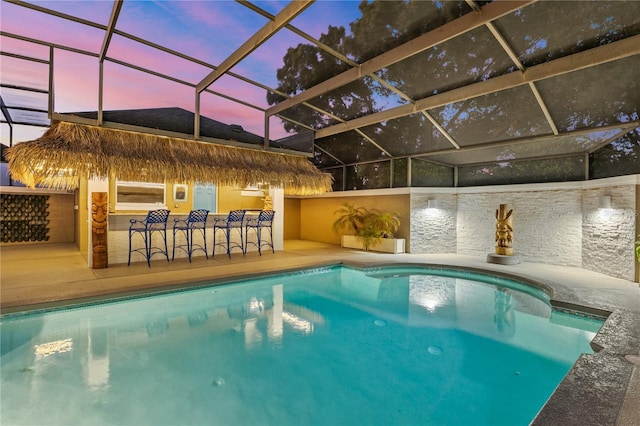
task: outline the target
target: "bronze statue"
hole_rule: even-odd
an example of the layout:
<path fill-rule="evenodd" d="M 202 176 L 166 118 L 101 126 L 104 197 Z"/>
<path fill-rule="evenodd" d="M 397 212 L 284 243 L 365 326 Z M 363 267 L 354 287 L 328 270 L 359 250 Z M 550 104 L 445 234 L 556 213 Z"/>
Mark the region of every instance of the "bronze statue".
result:
<path fill-rule="evenodd" d="M 513 210 L 507 211 L 507 204 L 500 204 L 499 208 L 496 212 L 496 236 L 495 234 L 496 245 L 495 250 L 496 254 L 512 256 L 514 254 L 514 250 L 512 246 L 513 240 Z"/>
<path fill-rule="evenodd" d="M 108 264 L 107 228 L 108 220 L 108 192 L 92 192 L 92 206 L 91 210 L 92 228 L 92 268 L 96 269 L 107 268 Z"/>

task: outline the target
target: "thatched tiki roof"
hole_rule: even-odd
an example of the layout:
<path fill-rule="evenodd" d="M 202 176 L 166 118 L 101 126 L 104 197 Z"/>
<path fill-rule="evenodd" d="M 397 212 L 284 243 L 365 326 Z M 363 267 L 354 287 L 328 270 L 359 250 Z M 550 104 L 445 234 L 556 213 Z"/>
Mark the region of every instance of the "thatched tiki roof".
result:
<path fill-rule="evenodd" d="M 80 177 L 107 177 L 111 175 L 121 180 L 194 182 L 243 187 L 247 185 L 261 183 L 283 188 L 288 193 L 304 195 L 331 191 L 331 176 L 318 170 L 305 157 L 260 150 L 256 150 L 161 136 L 65 122 L 55 122 L 41 138 L 33 141 L 20 143 L 8 149 L 7 155 L 11 177 L 31 187 L 39 186 L 63 189 L 74 189 L 78 187 Z"/>

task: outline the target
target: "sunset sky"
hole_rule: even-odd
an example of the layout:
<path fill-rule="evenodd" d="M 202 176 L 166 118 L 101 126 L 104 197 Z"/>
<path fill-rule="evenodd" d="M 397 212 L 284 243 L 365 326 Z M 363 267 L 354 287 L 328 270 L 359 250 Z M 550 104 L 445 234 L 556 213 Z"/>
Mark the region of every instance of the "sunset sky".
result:
<path fill-rule="evenodd" d="M 116 29 L 185 54 L 210 64 L 218 65 L 268 22 L 266 18 L 234 1 L 139 1 L 125 0 L 117 22 Z M 110 61 L 105 61 L 103 110 L 169 107 L 175 106 L 194 111 L 195 90 L 191 87 L 126 67 Z M 98 54 L 106 31 L 3 2 L 0 6 L 0 22 L 3 32 L 46 41 Z M 98 110 L 98 58 L 59 49 L 54 50 L 55 112 L 92 111 Z M 112 39 L 107 56 L 194 84 L 203 79 L 212 69 L 160 51 L 115 34 Z M 307 41 L 287 29 L 279 32 L 230 71 L 270 87 L 277 87 L 276 73 L 288 48 Z M 317 39 L 330 25 L 343 26 L 349 31 L 349 24 L 359 16 L 358 1 L 317 1 L 292 21 L 293 25 Z M 208 93 L 203 93 L 201 99 L 201 114 L 227 124 L 240 124 L 247 130 L 260 135 L 264 135 L 264 114 L 260 111 Z M 48 65 L 3 56 L 0 68 L 3 84 L 47 89 Z M 111 1 L 35 1 L 30 3 L 107 26 L 113 5 Z M 208 88 L 262 108 L 268 108 L 265 90 L 232 77 L 225 75 Z M 0 36 L 3 51 L 45 60 L 49 58 L 49 47 Z M 21 92 L 3 90 L 3 97 L 7 106 L 30 106 L 46 104 L 46 95 L 30 94 L 26 99 Z M 44 128 L 14 130 L 14 143 L 38 137 Z M 287 4 L 284 0 L 253 3 L 275 16 Z M 279 119 L 271 119 L 271 139 L 285 136 Z M 8 145 L 8 125 L 2 125 L 2 142 Z"/>

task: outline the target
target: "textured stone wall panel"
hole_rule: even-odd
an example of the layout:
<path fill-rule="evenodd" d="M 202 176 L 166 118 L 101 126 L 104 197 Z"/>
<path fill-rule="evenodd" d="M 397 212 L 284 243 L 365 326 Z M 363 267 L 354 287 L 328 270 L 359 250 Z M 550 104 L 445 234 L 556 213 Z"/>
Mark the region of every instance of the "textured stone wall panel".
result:
<path fill-rule="evenodd" d="M 634 281 L 634 272 L 635 257 L 634 250 L 636 213 L 635 209 L 636 187 L 632 185 L 599 189 L 585 190 L 583 200 L 583 238 L 582 255 L 584 268 L 616 277 Z M 612 199 L 612 210 L 599 210 L 599 198 L 604 195 L 610 195 Z"/>
<path fill-rule="evenodd" d="M 457 204 L 457 196 L 446 194 L 429 195 L 421 194 L 413 194 L 411 198 L 411 238 L 409 252 L 414 253 L 423 253 L 427 254 L 442 253 L 457 253 L 457 220 L 456 216 Z M 428 199 L 436 199 L 437 209 L 427 209 Z"/>
<path fill-rule="evenodd" d="M 500 204 L 508 204 L 508 208 L 514 211 L 514 222 L 513 245 L 515 252 L 524 261 L 581 267 L 582 261 L 582 198 L 581 191 L 569 190 L 547 191 L 460 194 L 458 201 L 458 253 L 479 256 L 495 252 L 495 213 Z"/>

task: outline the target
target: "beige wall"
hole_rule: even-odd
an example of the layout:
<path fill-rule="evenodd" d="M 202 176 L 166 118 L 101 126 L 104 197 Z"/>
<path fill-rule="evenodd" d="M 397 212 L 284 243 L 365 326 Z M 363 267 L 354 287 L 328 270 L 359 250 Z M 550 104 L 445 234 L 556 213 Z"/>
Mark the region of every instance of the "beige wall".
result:
<path fill-rule="evenodd" d="M 186 201 L 179 201 L 175 200 L 174 195 L 174 182 L 166 182 L 166 199 L 167 207 L 171 212 L 173 214 L 188 214 L 192 210 L 193 202 L 193 185 L 188 185 L 187 197 Z"/>
<path fill-rule="evenodd" d="M 395 237 L 407 239 L 406 247 L 410 247 L 410 225 L 409 221 L 410 215 L 410 195 L 399 195 L 365 196 L 343 197 L 329 197 L 300 199 L 300 239 L 335 244 L 340 244 L 340 235 L 332 231 L 333 223 L 336 219 L 334 212 L 340 209 L 343 203 L 353 203 L 357 208 L 361 206 L 372 209 L 378 209 L 382 211 L 394 211 L 399 214 L 401 223 Z M 285 222 L 291 220 L 288 214 L 285 218 Z"/>
<path fill-rule="evenodd" d="M 264 206 L 264 202 L 263 197 L 253 196 L 241 196 L 241 188 L 229 187 L 218 187 L 218 212 L 223 213 L 227 213 L 232 210 L 245 209 L 262 209 Z"/>
<path fill-rule="evenodd" d="M 285 198 L 284 203 L 284 229 L 283 236 L 284 240 L 290 240 L 301 239 L 300 234 L 301 221 L 300 216 L 301 200 L 294 198 Z"/>
<path fill-rule="evenodd" d="M 88 248 L 88 228 L 87 224 L 89 215 L 88 210 L 88 184 L 86 179 L 80 179 L 80 183 L 77 192 L 77 203 L 78 209 L 76 212 L 76 221 L 75 225 L 76 229 L 77 240 L 76 242 L 83 257 L 87 258 Z"/>

